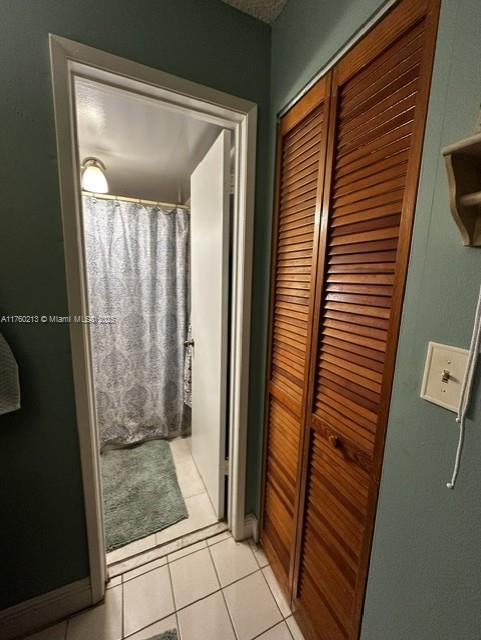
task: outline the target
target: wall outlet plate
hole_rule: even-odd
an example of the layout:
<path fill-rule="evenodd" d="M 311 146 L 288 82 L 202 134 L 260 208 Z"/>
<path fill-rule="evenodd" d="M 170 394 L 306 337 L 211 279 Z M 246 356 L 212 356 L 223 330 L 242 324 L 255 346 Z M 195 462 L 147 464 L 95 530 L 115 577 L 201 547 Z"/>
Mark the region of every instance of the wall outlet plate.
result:
<path fill-rule="evenodd" d="M 424 399 L 457 413 L 459 408 L 461 389 L 466 370 L 468 355 L 468 350 L 460 348 L 433 342 L 429 342 L 428 347 L 425 367 L 420 396 Z"/>

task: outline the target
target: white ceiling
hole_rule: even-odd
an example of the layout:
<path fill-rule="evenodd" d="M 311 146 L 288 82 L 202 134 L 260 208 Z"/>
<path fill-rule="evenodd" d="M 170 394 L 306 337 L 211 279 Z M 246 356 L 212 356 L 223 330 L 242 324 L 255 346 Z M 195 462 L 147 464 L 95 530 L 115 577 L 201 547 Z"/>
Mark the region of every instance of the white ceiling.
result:
<path fill-rule="evenodd" d="M 260 20 L 270 24 L 275 21 L 283 9 L 287 1 L 288 0 L 222 0 L 226 3 Z"/>
<path fill-rule="evenodd" d="M 158 101 L 92 81 L 77 78 L 75 86 L 79 150 L 80 160 L 89 156 L 98 157 L 105 165 L 110 194 L 169 202 L 186 202 L 190 193 L 190 175 L 220 132 L 220 128 L 184 114 L 168 110 Z"/>

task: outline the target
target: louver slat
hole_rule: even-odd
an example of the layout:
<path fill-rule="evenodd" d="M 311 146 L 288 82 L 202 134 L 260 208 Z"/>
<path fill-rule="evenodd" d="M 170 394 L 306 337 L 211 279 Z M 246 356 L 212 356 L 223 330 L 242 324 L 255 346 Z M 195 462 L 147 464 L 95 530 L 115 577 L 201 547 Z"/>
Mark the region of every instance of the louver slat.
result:
<path fill-rule="evenodd" d="M 324 127 L 323 95 L 324 81 L 315 90 L 317 103 L 285 132 L 285 122 L 281 123 L 279 146 L 279 162 L 277 217 L 274 240 L 275 248 L 272 289 L 268 411 L 267 416 L 267 446 L 262 542 L 279 579 L 286 587 L 293 555 L 294 533 L 294 513 L 297 491 L 297 479 L 302 412 L 305 399 L 305 381 L 308 374 L 312 301 L 317 247 L 315 239 L 318 210 L 318 187 Z"/>
<path fill-rule="evenodd" d="M 382 363 L 387 347 L 387 331 L 393 292 L 402 209 L 402 201 L 406 185 L 407 163 L 409 148 L 392 155 L 390 147 L 383 147 L 383 136 L 388 135 L 392 145 L 406 138 L 412 141 L 420 61 L 422 57 L 423 27 L 421 23 L 369 66 L 340 88 L 335 156 L 331 196 L 333 222 L 330 226 L 326 256 L 327 263 L 324 290 L 325 301 L 336 299 L 337 304 L 335 317 L 327 309 L 322 318 L 320 330 L 320 349 L 314 407 L 315 415 L 333 427 L 342 436 L 349 437 L 342 422 L 326 412 L 326 392 L 335 394 L 338 410 L 344 416 L 347 412 L 364 416 L 367 408 L 370 412 L 370 423 L 376 423 L 382 385 L 371 385 L 373 373 L 382 374 L 374 363 Z M 331 339 L 336 339 L 348 355 L 352 344 L 365 349 L 365 365 L 354 380 L 350 374 L 350 356 L 346 355 L 345 365 L 333 371 L 323 354 Z M 409 103 L 410 107 L 406 109 L 406 99 L 401 95 L 386 107 L 371 98 L 377 94 L 389 95 L 386 89 L 403 75 L 406 68 L 417 70 L 410 84 Z M 349 181 L 349 164 L 344 164 L 345 152 L 356 148 L 357 155 L 354 179 Z M 387 198 L 396 192 L 396 200 L 383 208 L 366 206 L 374 197 Z M 337 224 L 339 210 L 350 204 L 353 212 L 344 216 L 348 224 Z M 343 273 L 339 274 L 333 261 L 339 254 L 339 248 L 345 257 Z M 358 436 L 369 440 L 368 427 L 361 423 L 355 425 Z M 370 321 L 379 321 L 379 307 L 384 310 L 382 327 L 372 327 Z M 391 242 L 390 251 L 384 251 L 384 242 Z M 373 152 L 377 154 L 375 164 L 370 163 Z M 379 152 L 384 148 L 387 157 L 382 158 Z M 355 312 L 357 306 L 362 307 L 362 315 Z M 372 455 L 372 443 L 366 452 Z M 350 256 L 355 257 L 356 262 L 349 262 Z M 363 273 L 356 271 L 362 265 Z"/>
<path fill-rule="evenodd" d="M 311 626 L 317 630 L 320 638 L 332 640 L 344 640 L 350 637 L 350 631 L 359 557 L 361 553 L 364 527 L 364 515 L 367 505 L 370 475 L 355 462 L 341 455 L 331 447 L 322 433 L 315 428 L 311 432 L 311 437 L 303 534 L 302 567 L 299 577 L 298 598 L 309 617 Z"/>

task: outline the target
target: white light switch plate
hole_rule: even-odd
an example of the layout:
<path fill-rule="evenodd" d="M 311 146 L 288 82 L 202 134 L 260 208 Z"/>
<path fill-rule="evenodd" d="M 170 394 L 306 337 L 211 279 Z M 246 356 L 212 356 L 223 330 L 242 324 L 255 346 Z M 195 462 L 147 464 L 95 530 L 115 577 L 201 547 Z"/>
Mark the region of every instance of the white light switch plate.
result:
<path fill-rule="evenodd" d="M 423 380 L 420 394 L 422 398 L 457 413 L 459 408 L 461 388 L 467 366 L 468 350 L 429 341 Z M 443 372 L 448 372 L 447 379 L 443 380 Z"/>

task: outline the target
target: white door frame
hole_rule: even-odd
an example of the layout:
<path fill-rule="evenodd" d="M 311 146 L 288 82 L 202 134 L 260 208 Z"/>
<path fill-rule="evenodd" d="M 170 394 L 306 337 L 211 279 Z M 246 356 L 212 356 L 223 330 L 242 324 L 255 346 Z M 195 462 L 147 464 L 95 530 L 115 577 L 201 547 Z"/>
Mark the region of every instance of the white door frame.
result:
<path fill-rule="evenodd" d="M 246 452 L 247 444 L 247 410 L 250 333 L 257 113 L 257 106 L 253 103 L 61 37 L 49 34 L 55 117 L 69 312 L 71 317 L 88 315 L 87 286 L 83 234 L 79 160 L 77 150 L 74 79 L 78 76 L 112 85 L 162 101 L 165 106 L 231 130 L 235 144 L 234 185 L 232 308 L 230 361 L 229 464 L 229 484 L 227 518 L 228 525 L 236 539 L 242 539 L 252 532 L 245 518 Z M 88 325 L 71 321 L 70 330 L 77 424 L 79 438 L 89 556 L 92 605 L 103 598 L 106 578 L 106 558 L 104 537 L 98 430 L 96 421 L 92 363 Z"/>

